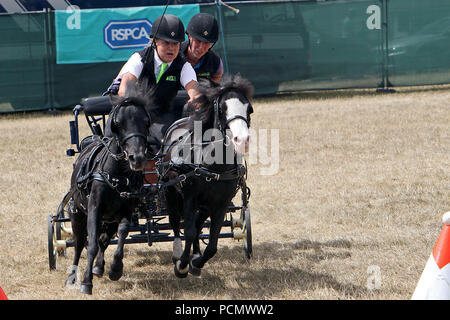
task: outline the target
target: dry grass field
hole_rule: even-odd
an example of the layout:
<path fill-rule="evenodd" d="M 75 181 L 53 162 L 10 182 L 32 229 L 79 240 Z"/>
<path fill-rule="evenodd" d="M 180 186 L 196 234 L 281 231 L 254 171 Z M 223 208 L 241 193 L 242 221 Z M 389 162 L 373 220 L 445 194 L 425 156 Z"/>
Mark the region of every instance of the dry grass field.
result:
<path fill-rule="evenodd" d="M 312 92 L 255 100 L 252 127 L 256 129 L 277 129 L 279 134 L 279 168 L 277 174 L 263 176 L 261 169 L 268 166 L 259 162 L 250 166 L 248 184 L 252 190 L 251 205 L 254 257 L 246 261 L 242 242 L 220 239 L 218 253 L 204 269 L 200 278 L 176 279 L 171 258 L 171 243 L 135 244 L 126 246 L 124 276 L 114 283 L 107 276 L 94 280 L 94 292 L 92 296 L 81 295 L 77 290 L 63 287 L 74 249 L 68 248 L 68 257 L 57 259 L 57 271 L 48 270 L 47 237 L 47 216 L 53 213 L 68 188 L 74 158 L 65 156 L 65 149 L 69 147 L 68 121 L 73 118 L 70 112 L 55 116 L 38 113 L 0 116 L 0 284 L 10 299 L 321 299 L 395 299 L 410 299 L 442 227 L 441 217 L 450 207 L 450 86 L 436 86 L 428 88 L 398 88 L 395 94 L 378 94 L 371 90 L 348 90 Z M 114 248 L 107 250 L 107 273 Z M 84 271 L 86 261 L 85 250 L 79 268 Z"/>

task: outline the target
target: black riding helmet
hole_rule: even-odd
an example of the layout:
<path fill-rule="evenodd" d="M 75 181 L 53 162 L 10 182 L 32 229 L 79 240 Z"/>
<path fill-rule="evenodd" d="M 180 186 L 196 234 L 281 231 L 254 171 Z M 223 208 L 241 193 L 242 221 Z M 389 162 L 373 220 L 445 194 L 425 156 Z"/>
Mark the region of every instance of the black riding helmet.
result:
<path fill-rule="evenodd" d="M 151 38 L 164 40 L 170 42 L 183 42 L 185 39 L 184 31 L 185 32 L 183 23 L 176 15 L 167 14 L 158 17 L 153 24 L 150 35 Z"/>
<path fill-rule="evenodd" d="M 196 39 L 203 42 L 215 43 L 218 39 L 219 31 L 218 23 L 214 16 L 210 14 L 206 13 L 199 13 L 192 17 L 187 27 L 186 33 L 190 35 Z"/>

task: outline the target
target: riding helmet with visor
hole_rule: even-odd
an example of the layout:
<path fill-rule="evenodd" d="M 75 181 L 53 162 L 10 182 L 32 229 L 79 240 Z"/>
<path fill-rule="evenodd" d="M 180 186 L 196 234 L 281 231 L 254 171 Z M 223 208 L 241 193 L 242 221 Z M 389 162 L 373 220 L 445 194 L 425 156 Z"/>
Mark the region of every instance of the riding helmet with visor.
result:
<path fill-rule="evenodd" d="M 190 35 L 196 39 L 203 42 L 215 43 L 218 39 L 219 29 L 217 21 L 213 15 L 206 13 L 200 13 L 192 17 L 187 27 L 186 33 Z"/>
<path fill-rule="evenodd" d="M 185 32 L 183 23 L 177 16 L 169 14 L 165 14 L 165 15 L 158 17 L 154 22 L 151 30 L 150 37 L 156 39 L 160 39 L 169 42 L 183 42 L 185 39 L 184 31 Z"/>

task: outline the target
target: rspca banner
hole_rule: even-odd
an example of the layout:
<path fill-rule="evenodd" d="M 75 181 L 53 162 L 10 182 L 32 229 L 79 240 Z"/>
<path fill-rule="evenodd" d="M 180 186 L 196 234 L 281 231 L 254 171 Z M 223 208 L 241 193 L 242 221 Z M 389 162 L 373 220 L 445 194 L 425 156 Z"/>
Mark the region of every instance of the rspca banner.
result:
<path fill-rule="evenodd" d="M 130 8 L 104 9 L 93 9 L 81 10 L 74 5 L 65 10 L 55 10 L 56 60 L 57 64 L 92 63 L 126 61 L 134 51 L 143 49 L 149 42 L 152 25 L 155 19 L 163 13 L 165 6 L 157 6 Z M 198 3 L 189 5 L 173 5 L 168 7 L 166 13 L 178 16 L 186 27 L 191 17 L 200 12 Z"/>

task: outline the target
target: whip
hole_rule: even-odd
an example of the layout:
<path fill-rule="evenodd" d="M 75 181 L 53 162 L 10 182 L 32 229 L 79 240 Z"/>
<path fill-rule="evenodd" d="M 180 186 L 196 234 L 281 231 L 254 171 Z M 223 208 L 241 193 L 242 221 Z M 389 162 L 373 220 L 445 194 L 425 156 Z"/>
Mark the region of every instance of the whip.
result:
<path fill-rule="evenodd" d="M 221 0 L 215 0 L 216 3 L 220 3 L 219 4 L 224 6 L 231 10 L 237 14 L 238 14 L 240 10 L 229 5 L 225 3 Z"/>
<path fill-rule="evenodd" d="M 158 25 L 154 35 L 152 39 L 151 46 L 152 47 L 154 47 L 156 36 L 158 32 L 163 19 L 161 19 Z M 145 54 L 145 55 L 142 60 L 145 64 L 148 60 L 148 56 L 150 51 L 149 49 Z M 170 0 L 168 0 L 163 11 L 162 16 L 164 17 L 166 11 L 170 2 Z M 153 25 L 152 28 L 154 27 Z"/>

